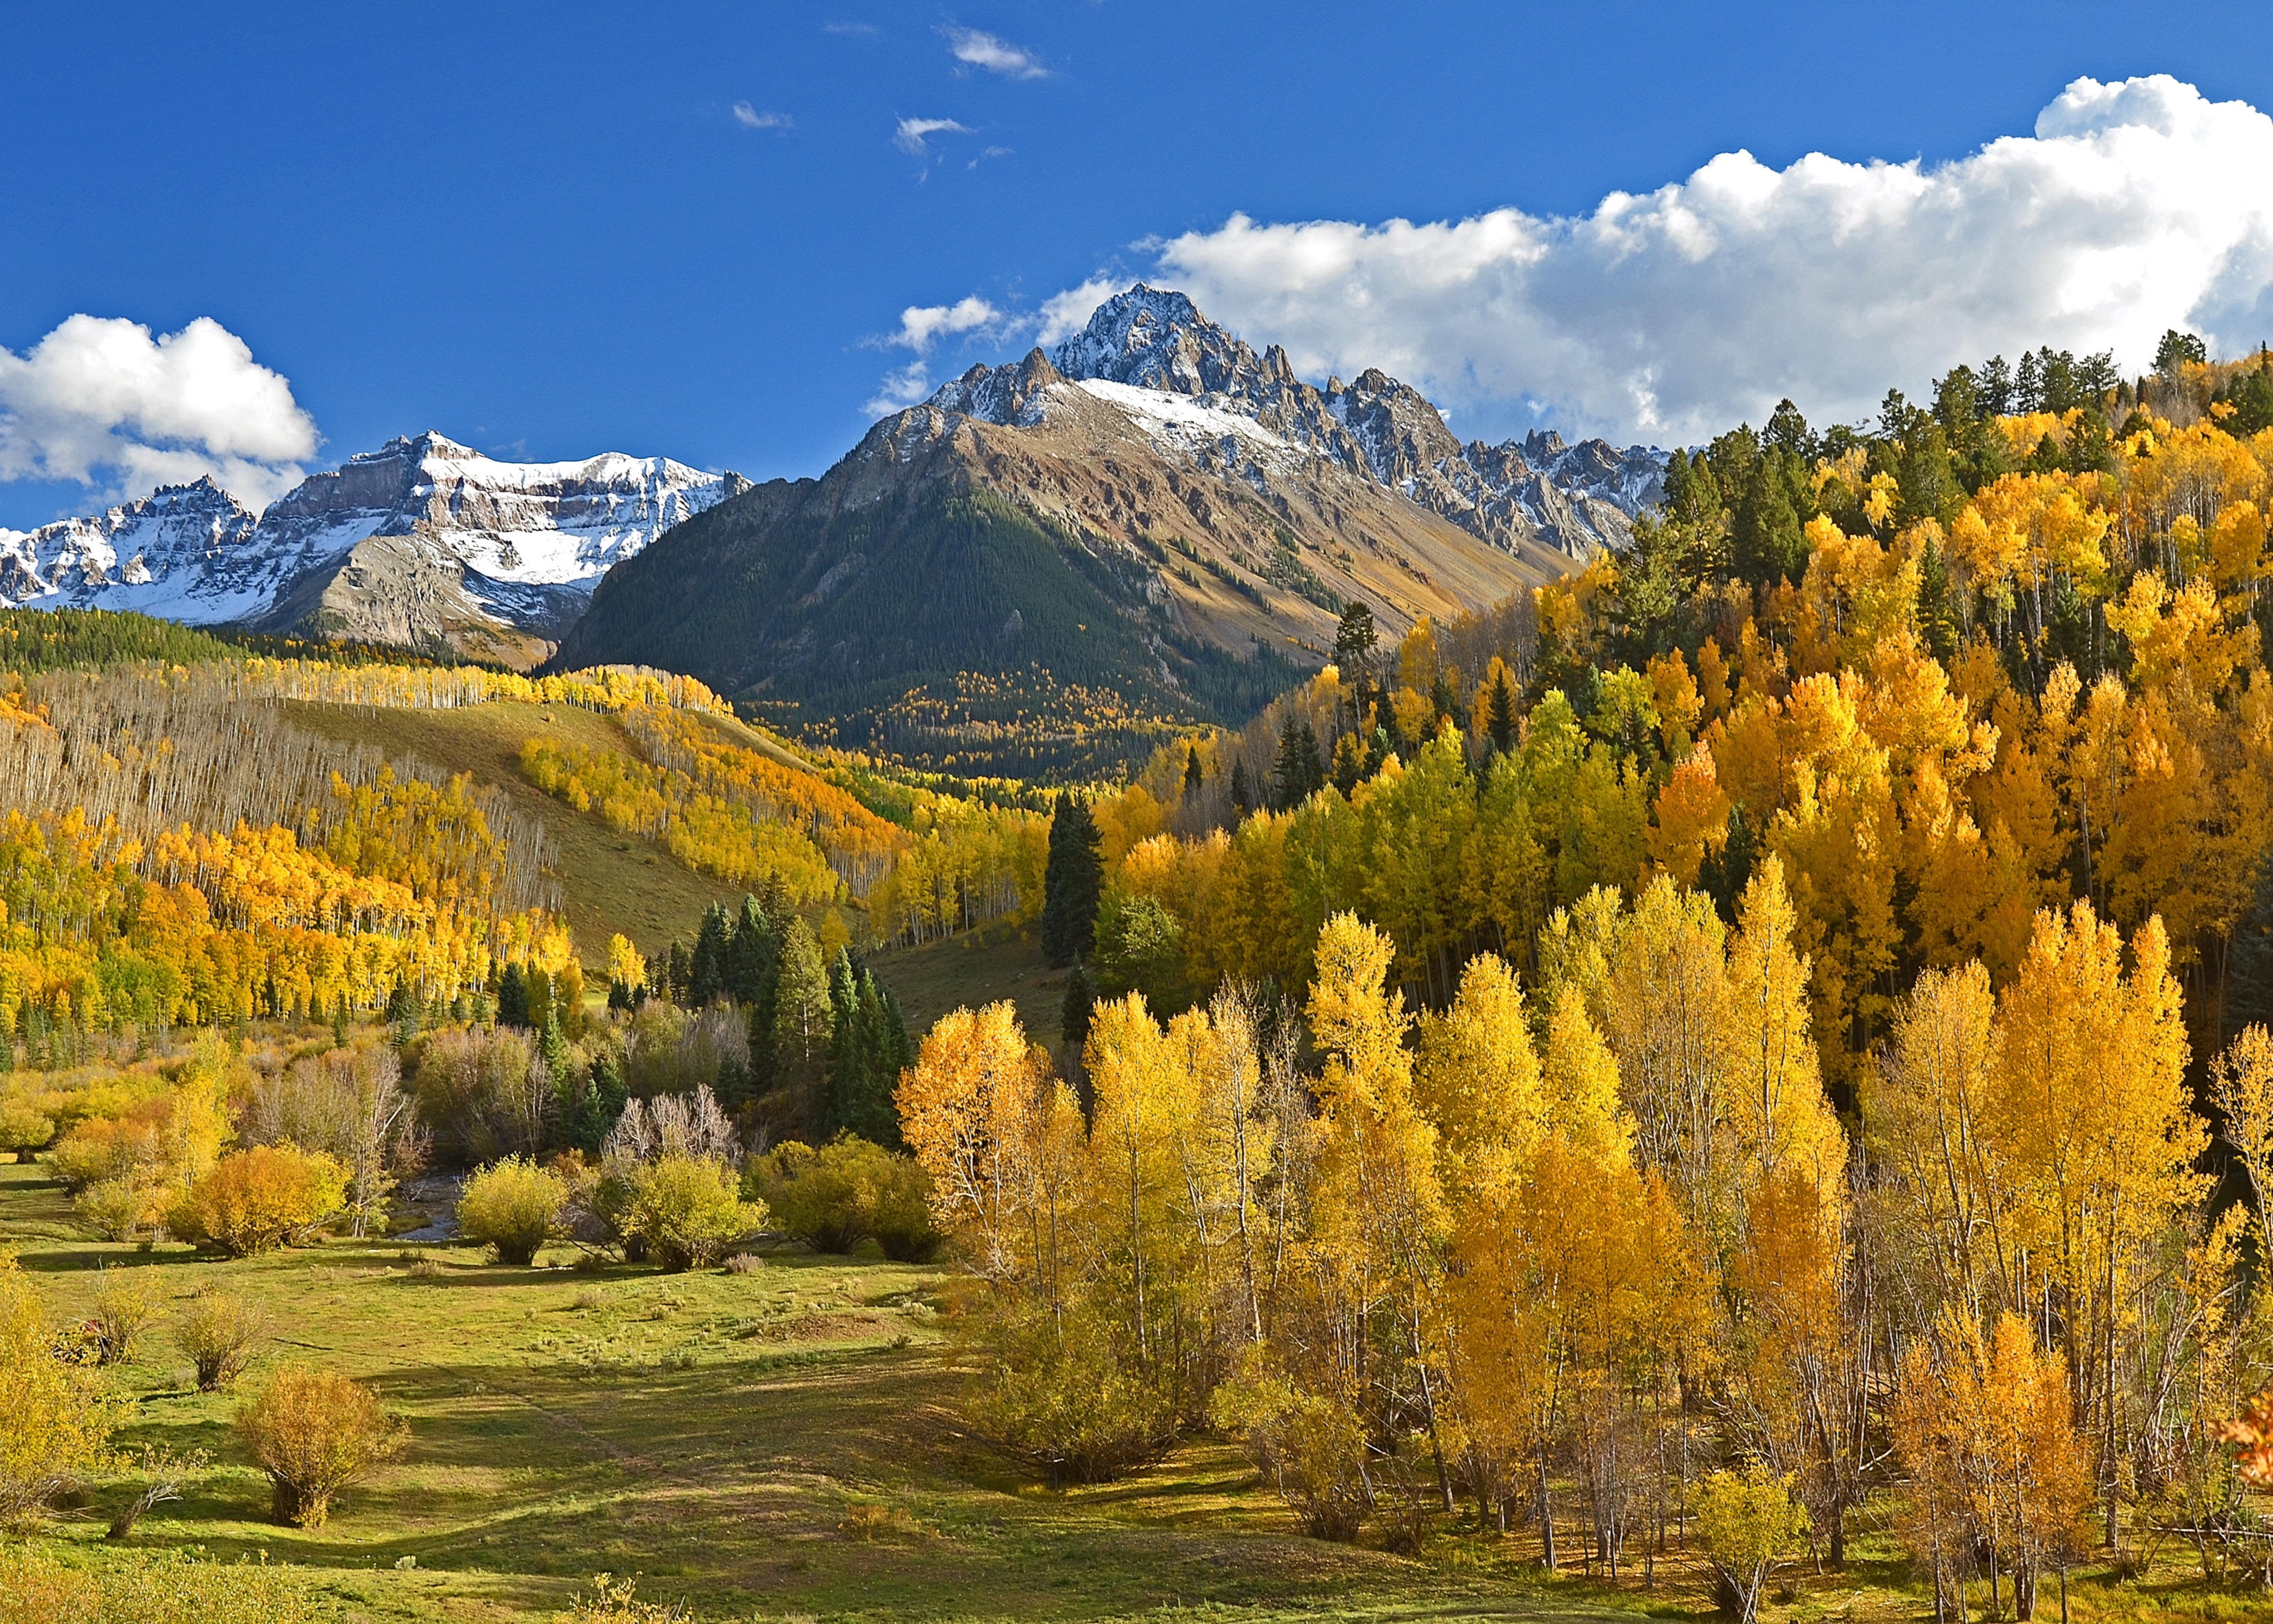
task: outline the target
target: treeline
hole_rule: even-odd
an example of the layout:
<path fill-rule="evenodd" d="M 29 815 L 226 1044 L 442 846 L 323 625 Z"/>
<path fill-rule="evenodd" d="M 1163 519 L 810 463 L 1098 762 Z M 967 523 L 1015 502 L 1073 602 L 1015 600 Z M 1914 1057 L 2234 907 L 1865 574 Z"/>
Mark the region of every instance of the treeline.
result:
<path fill-rule="evenodd" d="M 839 915 L 825 913 L 819 929 L 795 908 L 793 897 L 778 883 L 731 911 L 718 903 L 706 910 L 691 942 L 673 941 L 650 961 L 620 936 L 611 942 L 609 1007 L 630 1013 L 631 1085 L 636 1094 L 685 1093 L 698 1086 L 709 1088 L 754 1144 L 795 1140 L 819 1144 L 848 1132 L 890 1149 L 899 1144 L 892 1093 L 914 1050 L 896 999 L 848 943 Z M 657 1000 L 710 1025 L 716 1061 L 680 1069 L 670 1077 L 638 1075 L 642 1021 Z"/>
<path fill-rule="evenodd" d="M 933 1180 L 937 1211 L 978 1276 L 976 1419 L 1060 1478 L 1112 1476 L 1199 1427 L 1234 1433 L 1309 1532 L 1347 1539 L 1369 1524 L 1407 1548 L 1464 1504 L 1486 1528 L 1528 1523 L 1550 1568 L 1572 1550 L 1610 1575 L 1652 1562 L 1670 1525 L 1701 1516 L 1704 1541 L 1747 1614 L 1787 1530 L 1835 1564 L 1874 1493 L 1946 1611 L 1980 1577 L 2030 1618 L 2038 1583 L 2102 1545 L 2198 1544 L 2207 1576 L 2243 1553 L 2254 1527 L 2220 1427 L 2273 1372 L 2273 1327 L 2242 1270 L 2248 1210 L 2219 1211 L 2198 1165 L 2210 1127 L 2193 1105 L 2170 947 L 2157 919 L 2125 939 L 2086 902 L 2039 912 L 2001 992 L 1977 960 L 1924 973 L 1898 998 L 1857 1120 L 1843 1123 L 1825 1089 L 1811 1028 L 1811 969 L 1782 862 L 1767 855 L 1739 892 L 1731 928 L 1713 898 L 1662 875 L 1631 900 L 1606 893 L 1548 923 L 1534 992 L 1494 954 L 1467 959 L 1443 1009 L 1414 1015 L 1394 984 L 1395 943 L 1347 912 L 1323 924 L 1303 1010 L 1237 981 L 1163 1026 L 1136 993 L 1097 1007 L 1086 1037 L 1084 1095 L 1054 1076 L 1006 1004 L 947 1016 L 926 1037 L 897 1095 L 904 1131 Z M 2273 1040 L 2255 1028 L 2214 1066 L 2224 1131 L 2260 1179 L 2273 1125 Z"/>

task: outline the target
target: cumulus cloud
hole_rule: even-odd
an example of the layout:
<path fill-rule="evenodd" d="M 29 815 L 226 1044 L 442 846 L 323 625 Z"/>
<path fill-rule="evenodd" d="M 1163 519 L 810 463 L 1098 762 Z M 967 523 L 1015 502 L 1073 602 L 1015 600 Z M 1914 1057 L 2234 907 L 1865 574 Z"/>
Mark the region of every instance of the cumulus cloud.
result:
<path fill-rule="evenodd" d="M 246 344 L 210 318 L 199 318 L 175 333 L 159 335 L 131 320 L 72 315 L 21 355 L 0 347 L 0 480 L 52 479 L 105 487 L 106 497 L 137 498 L 159 486 L 208 475 L 250 505 L 260 506 L 298 482 L 319 443 L 315 423 L 296 402 L 287 379 L 255 362 Z"/>
<path fill-rule="evenodd" d="M 792 119 L 789 115 L 756 109 L 747 100 L 734 104 L 731 114 L 736 123 L 745 128 L 761 131 L 784 131 L 792 127 Z"/>
<path fill-rule="evenodd" d="M 1048 77 L 1049 71 L 1031 52 L 992 34 L 973 29 L 949 26 L 941 31 L 948 40 L 951 52 L 958 63 L 1009 78 L 1031 80 Z"/>
<path fill-rule="evenodd" d="M 902 311 L 900 329 L 887 341 L 924 353 L 942 335 L 960 335 L 986 328 L 1001 321 L 1001 313 L 989 302 L 975 295 L 968 296 L 951 305 L 911 306 Z"/>
<path fill-rule="evenodd" d="M 904 117 L 897 121 L 893 139 L 896 146 L 911 156 L 924 157 L 929 153 L 926 138 L 936 134 L 972 133 L 970 128 L 950 118 L 914 118 Z"/>
<path fill-rule="evenodd" d="M 904 348 L 915 352 L 915 359 L 888 374 L 875 396 L 863 405 L 873 415 L 894 412 L 919 402 L 933 392 L 926 357 L 934 344 L 942 338 L 958 337 L 1004 327 L 1004 314 L 990 303 L 974 294 L 950 304 L 908 307 L 902 311 L 898 329 L 871 342 L 879 346 Z"/>
<path fill-rule="evenodd" d="M 1507 207 L 1459 221 L 1259 223 L 1243 215 L 1159 245 L 1155 279 L 1182 288 L 1211 315 L 1257 342 L 1279 341 L 1309 374 L 1378 365 L 1480 416 L 1533 411 L 1567 428 L 1685 444 L 1793 398 L 1817 422 L 1867 417 L 1890 382 L 1915 390 L 1953 364 L 2045 344 L 2085 353 L 2111 348 L 2127 369 L 2143 369 L 2164 328 L 2190 326 L 2232 355 L 2273 333 L 2273 120 L 2244 102 L 2212 103 L 2191 86 L 2161 75 L 2112 84 L 2078 79 L 2037 116 L 2032 134 L 2001 138 L 1950 163 L 1850 162 L 1813 153 L 1778 171 L 1738 150 L 1647 195 L 1610 194 L 1587 215 L 1550 219 Z M 1067 332 L 1104 285 L 1091 282 L 1044 305 L 1046 333 Z"/>

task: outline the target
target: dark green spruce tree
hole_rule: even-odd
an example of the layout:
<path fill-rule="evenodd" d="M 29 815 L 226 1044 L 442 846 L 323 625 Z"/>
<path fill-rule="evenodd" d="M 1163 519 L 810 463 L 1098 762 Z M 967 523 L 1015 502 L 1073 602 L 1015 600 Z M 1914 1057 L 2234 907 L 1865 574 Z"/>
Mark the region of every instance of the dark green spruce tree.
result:
<path fill-rule="evenodd" d="M 1090 807 L 1084 798 L 1069 792 L 1059 795 L 1051 822 L 1041 925 L 1041 945 L 1046 962 L 1060 968 L 1088 956 L 1092 949 L 1096 917 L 1102 887 L 1101 838 Z"/>

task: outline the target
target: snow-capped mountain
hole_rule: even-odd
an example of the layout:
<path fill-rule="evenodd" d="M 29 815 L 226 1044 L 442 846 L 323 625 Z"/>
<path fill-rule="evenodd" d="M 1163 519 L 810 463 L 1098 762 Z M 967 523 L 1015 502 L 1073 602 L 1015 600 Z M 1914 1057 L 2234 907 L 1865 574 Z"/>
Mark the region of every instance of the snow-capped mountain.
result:
<path fill-rule="evenodd" d="M 842 743 L 904 736 L 914 715 L 952 717 L 1038 679 L 1117 692 L 1139 714 L 1244 715 L 1297 669 L 1329 657 L 1346 603 L 1364 601 L 1392 640 L 1423 616 L 1448 622 L 1569 573 L 1573 558 L 1622 542 L 1632 509 L 1655 497 L 1656 453 L 1538 438 L 1525 445 L 1462 446 L 1422 396 L 1376 371 L 1323 391 L 1300 379 L 1280 348 L 1258 352 L 1204 318 L 1184 296 L 1137 287 L 1104 303 L 1080 333 L 1010 364 L 975 367 L 919 404 L 881 419 L 820 479 L 769 482 L 681 527 L 608 576 L 556 656 L 561 665 L 633 662 L 690 671 L 721 690 L 826 719 Z"/>
<path fill-rule="evenodd" d="M 517 463 L 496 460 L 431 431 L 394 441 L 305 481 L 256 517 L 208 480 L 161 490 L 93 518 L 68 520 L 26 533 L 0 530 L 0 599 L 11 605 L 130 610 L 194 624 L 282 628 L 308 623 L 332 632 L 386 641 L 479 643 L 483 652 L 534 658 L 580 614 L 600 575 L 671 527 L 746 487 L 739 475 L 709 474 L 666 459 L 607 453 L 581 462 Z"/>
<path fill-rule="evenodd" d="M 1059 378 L 1119 407 L 1167 447 L 1190 453 L 1197 435 L 1220 443 L 1227 436 L 1261 447 L 1257 429 L 1285 454 L 1325 459 L 1382 484 L 1496 545 L 1534 540 L 1579 560 L 1630 540 L 1632 518 L 1662 498 L 1666 454 L 1654 447 L 1616 448 L 1597 438 L 1570 446 L 1550 431 L 1496 445 L 1459 442 L 1423 395 L 1375 369 L 1347 385 L 1334 378 L 1322 391 L 1300 380 L 1279 347 L 1257 352 L 1203 316 L 1184 294 L 1137 285 L 1100 304 L 1084 330 L 1018 366 L 975 369 L 941 388 L 926 405 L 998 423 L 1032 426 L 1046 408 L 1046 383 L 1037 388 L 1034 362 L 1040 358 Z"/>

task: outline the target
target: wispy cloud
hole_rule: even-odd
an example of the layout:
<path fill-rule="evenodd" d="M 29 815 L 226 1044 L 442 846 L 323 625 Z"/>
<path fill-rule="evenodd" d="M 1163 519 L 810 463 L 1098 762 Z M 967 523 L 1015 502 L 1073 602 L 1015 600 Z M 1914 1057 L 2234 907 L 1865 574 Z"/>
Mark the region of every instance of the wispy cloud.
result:
<path fill-rule="evenodd" d="M 1033 53 L 989 33 L 951 26 L 941 29 L 958 64 L 1019 80 L 1048 78 L 1050 71 Z"/>
<path fill-rule="evenodd" d="M 928 154 L 927 138 L 933 135 L 973 133 L 970 128 L 953 119 L 942 118 L 904 118 L 898 120 L 893 139 L 895 146 L 911 156 L 923 157 Z"/>
<path fill-rule="evenodd" d="M 826 34 L 844 37 L 868 38 L 876 36 L 880 31 L 874 25 L 856 21 L 838 21 L 824 24 L 822 31 Z"/>
<path fill-rule="evenodd" d="M 897 330 L 868 341 L 878 348 L 903 348 L 915 352 L 913 360 L 885 375 L 876 395 L 865 404 L 865 409 L 876 415 L 901 410 L 921 401 L 933 392 L 926 358 L 934 345 L 942 339 L 994 330 L 1006 326 L 1003 312 L 986 300 L 973 294 L 950 304 L 906 307 L 902 312 Z"/>
<path fill-rule="evenodd" d="M 736 102 L 731 109 L 731 116 L 735 122 L 744 128 L 759 131 L 785 131 L 792 127 L 793 121 L 789 115 L 756 109 L 747 100 Z"/>

